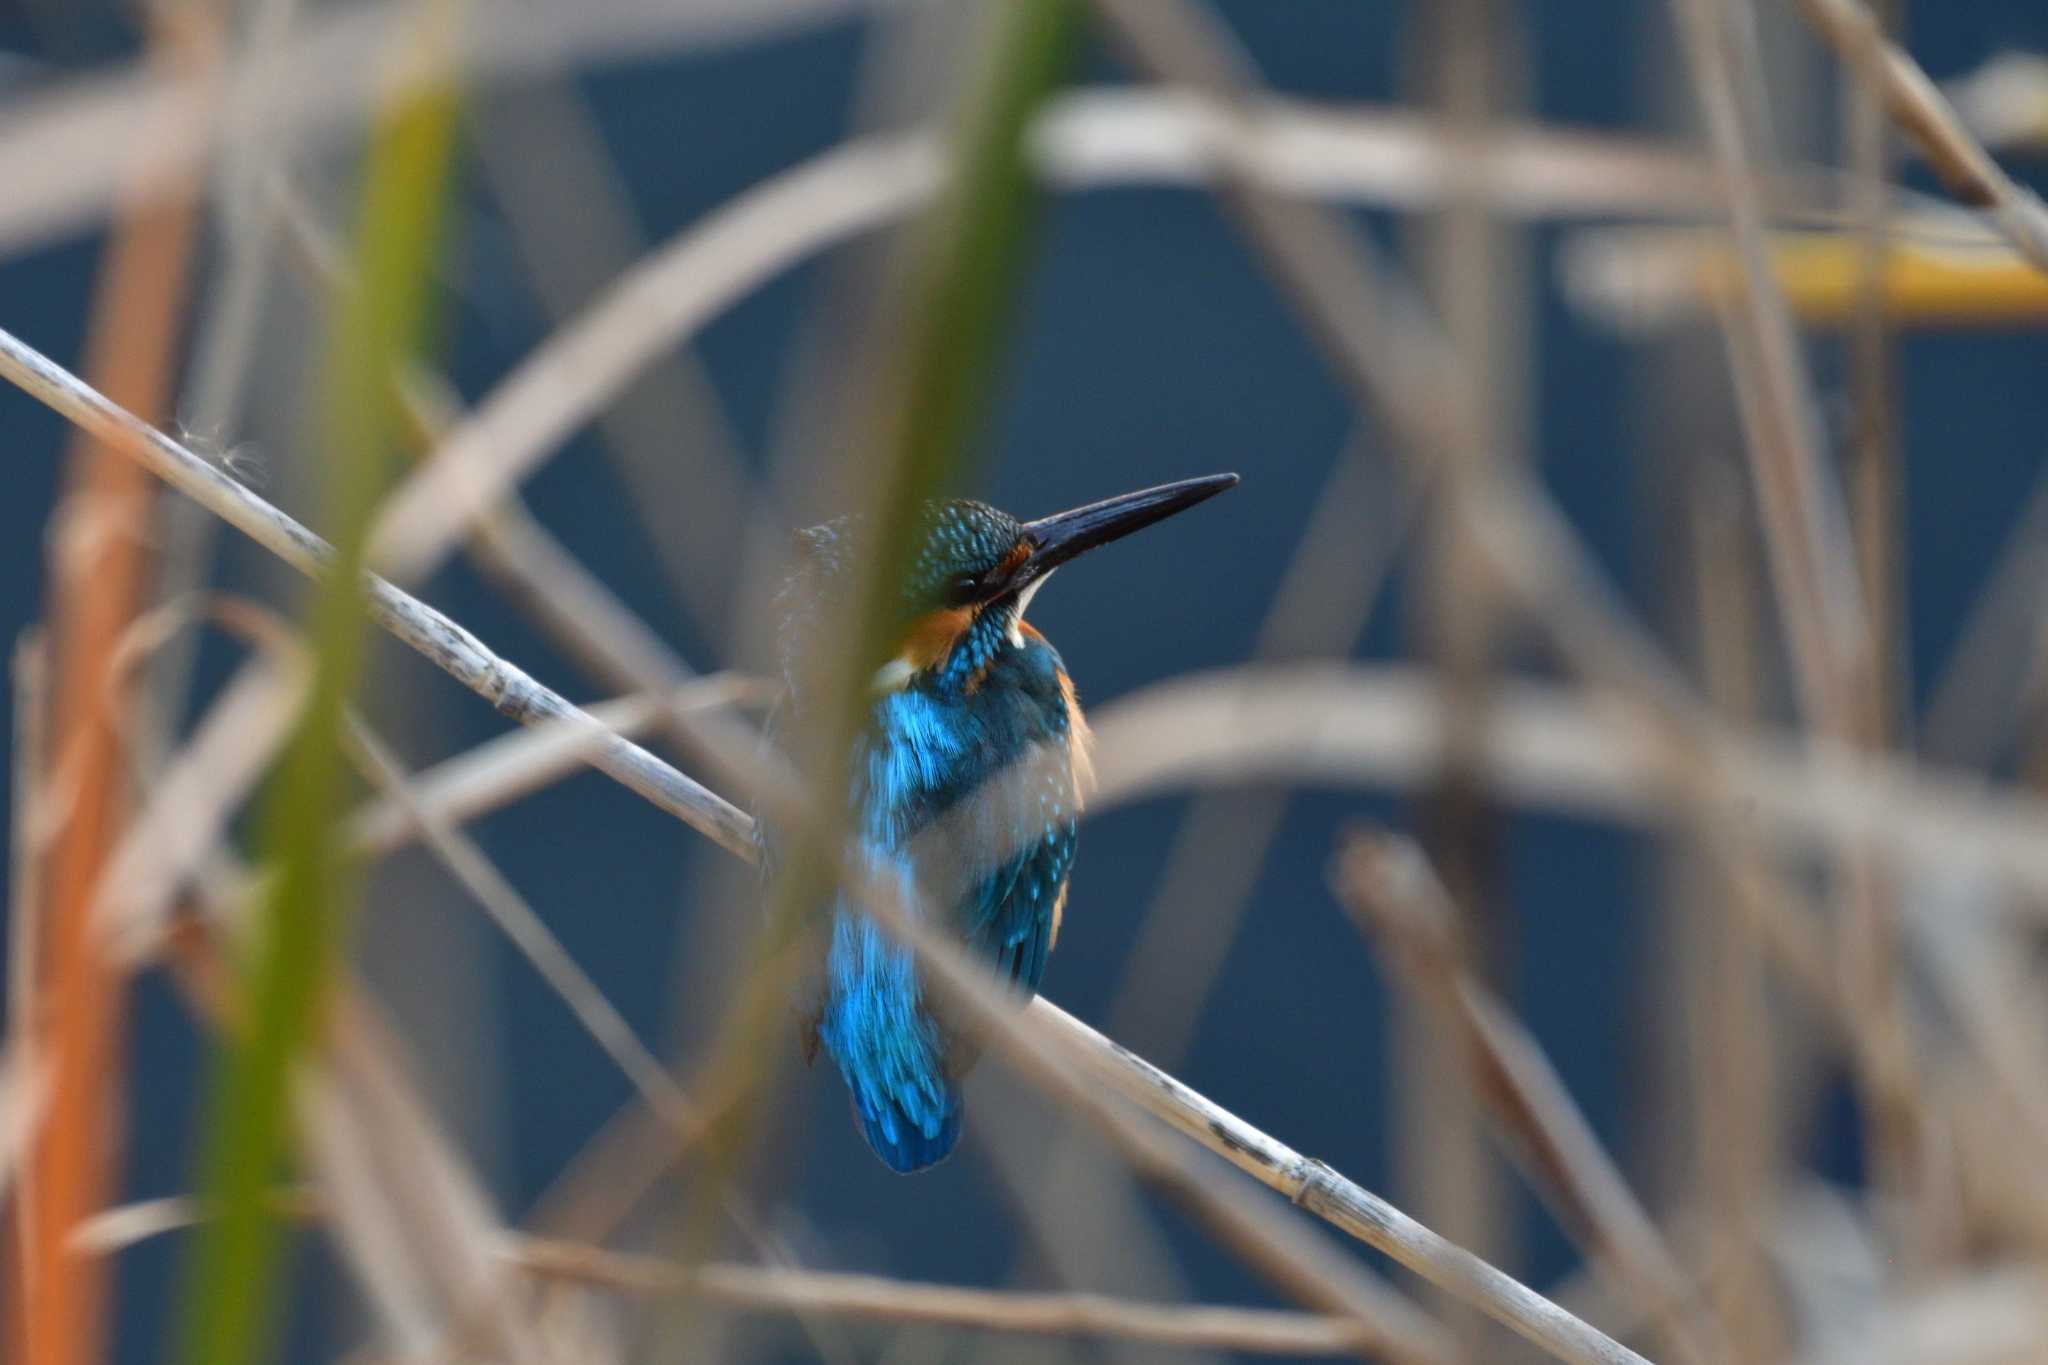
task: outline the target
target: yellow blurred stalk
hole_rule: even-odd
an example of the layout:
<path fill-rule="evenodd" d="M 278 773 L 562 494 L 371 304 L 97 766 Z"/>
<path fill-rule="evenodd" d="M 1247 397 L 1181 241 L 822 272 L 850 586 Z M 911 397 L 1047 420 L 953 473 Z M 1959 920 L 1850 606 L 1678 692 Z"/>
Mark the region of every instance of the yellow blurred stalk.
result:
<path fill-rule="evenodd" d="M 1708 315 L 1740 289 L 1740 264 L 1724 234 L 1694 229 L 1627 229 L 1587 231 L 1567 244 L 1563 262 L 1565 289 L 1576 308 L 1620 330 L 1641 333 Z M 2022 327 L 2048 323 L 2048 278 L 1999 245 L 1932 245 L 1902 240 L 1889 250 L 1882 278 L 1886 311 L 1897 325 L 1911 327 Z M 1769 247 L 1776 278 L 1800 321 L 1814 327 L 1842 327 L 1853 318 L 1861 285 L 1860 242 L 1854 233 L 1805 232 L 1775 234 Z"/>

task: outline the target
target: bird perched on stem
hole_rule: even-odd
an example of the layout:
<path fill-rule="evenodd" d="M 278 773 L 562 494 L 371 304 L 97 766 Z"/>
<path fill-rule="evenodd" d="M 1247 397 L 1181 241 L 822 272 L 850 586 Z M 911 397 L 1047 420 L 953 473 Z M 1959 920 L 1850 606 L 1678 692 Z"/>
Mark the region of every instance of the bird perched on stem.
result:
<path fill-rule="evenodd" d="M 1060 654 L 1023 616 L 1052 571 L 1081 553 L 1164 519 L 1236 484 L 1235 474 L 1165 484 L 1026 523 L 974 500 L 929 506 L 905 591 L 905 626 L 896 650 L 873 676 L 866 724 L 851 754 L 849 828 L 878 872 L 901 879 L 906 898 L 1028 995 L 1036 991 L 1059 929 L 1082 802 L 1090 785 L 1087 728 Z M 858 1127 L 877 1155 L 896 1172 L 914 1172 L 944 1159 L 957 1142 L 961 1121 L 960 1082 L 979 1049 L 932 995 L 913 955 L 840 895 L 818 937 L 804 1018 L 805 1056 L 829 1052 L 848 1087 Z M 783 661 L 787 693 L 779 725 L 827 703 L 814 648 L 864 549 L 860 522 L 843 519 L 799 533 L 799 565 L 783 598 Z"/>

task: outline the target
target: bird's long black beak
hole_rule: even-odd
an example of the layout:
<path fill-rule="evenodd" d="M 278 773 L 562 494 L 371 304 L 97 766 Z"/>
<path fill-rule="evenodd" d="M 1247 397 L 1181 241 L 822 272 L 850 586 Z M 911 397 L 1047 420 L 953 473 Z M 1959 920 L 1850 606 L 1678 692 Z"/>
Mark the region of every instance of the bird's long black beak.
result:
<path fill-rule="evenodd" d="M 1077 555 L 1148 526 L 1187 509 L 1239 483 L 1239 477 L 1234 472 L 1194 478 L 1126 494 L 1029 522 L 1022 528 L 1035 548 L 1011 578 L 1018 588 L 1045 575 Z"/>

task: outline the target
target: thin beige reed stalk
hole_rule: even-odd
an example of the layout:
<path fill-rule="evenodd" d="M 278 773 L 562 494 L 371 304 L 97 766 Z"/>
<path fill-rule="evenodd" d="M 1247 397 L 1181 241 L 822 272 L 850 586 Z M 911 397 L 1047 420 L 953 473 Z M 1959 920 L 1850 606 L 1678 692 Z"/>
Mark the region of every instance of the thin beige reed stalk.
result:
<path fill-rule="evenodd" d="M 7 932 L 8 968 L 7 1050 L 12 1104 L 4 1106 L 10 1126 L 20 1121 L 12 1116 L 28 1112 L 26 1079 L 38 1065 L 33 997 L 34 966 L 40 953 L 39 876 L 49 823 L 46 800 L 47 644 L 42 629 L 31 627 L 16 640 L 11 656 L 13 766 L 10 776 L 9 898 Z M 37 1273 L 32 1215 L 36 1194 L 31 1176 L 22 1169 L 12 1204 L 10 1246 L 25 1283 L 33 1291 Z M 10 1132 L 0 1189 L 13 1182 L 27 1128 L 16 1138 Z"/>
<path fill-rule="evenodd" d="M 136 129 L 157 130 L 163 146 L 145 165 L 148 190 L 180 182 L 199 172 L 233 127 L 257 127 L 304 146 L 333 146 L 359 136 L 383 97 L 367 76 L 415 17 L 409 0 L 371 0 L 338 8 L 319 7 L 275 48 L 245 54 L 221 73 L 231 98 L 215 108 L 201 79 L 157 70 L 145 61 L 113 65 L 86 80 L 18 98 L 0 132 L 0 181 L 15 190 L 0 218 L 0 245 L 39 241 L 77 228 L 105 210 L 134 175 Z M 465 42 L 455 56 L 468 82 L 503 79 L 611 58 L 643 60 L 657 54 L 766 38 L 863 11 L 880 0 L 611 0 L 601 4 L 534 7 L 521 0 L 471 0 Z"/>
<path fill-rule="evenodd" d="M 22 1182 L 25 1151 L 48 1102 L 48 1066 L 31 1051 L 25 1040 L 15 1038 L 0 1048 L 0 1198 L 13 1189 L 17 1208 L 24 1200 L 28 1187 Z M 17 1226 L 13 1237 L 22 1238 L 25 1251 L 25 1233 Z M 34 1263 L 23 1260 L 24 1267 Z"/>
<path fill-rule="evenodd" d="M 259 334 L 270 292 L 275 241 L 271 223 L 254 200 L 253 189 L 265 167 L 292 154 L 265 126 L 250 124 L 222 129 L 220 153 L 209 168 L 209 208 L 218 220 L 219 248 L 199 307 L 179 399 L 180 426 L 190 421 L 206 442 L 220 442 L 224 458 L 234 458 L 226 434 L 239 430 L 245 399 L 264 352 Z M 173 742 L 179 718 L 188 702 L 199 637 L 182 633 L 155 654 L 137 702 L 136 728 L 141 772 L 150 773 Z M 156 530 L 159 548 L 153 592 L 158 605 L 178 601 L 201 589 L 220 523 L 185 499 L 170 499 L 161 507 Z M 223 60 L 245 84 L 264 80 L 265 61 L 290 34 L 306 0 L 260 0 L 243 6 L 215 5 Z"/>
<path fill-rule="evenodd" d="M 1728 1248 L 1725 1273 L 1714 1277 L 1715 1300 L 1743 1358 L 1779 1358 L 1787 1347 L 1787 1324 L 1766 1259 L 1766 1228 L 1785 1163 L 1773 1070 L 1816 1063 L 1822 1040 L 1781 1036 L 1773 1029 L 1764 934 L 1789 916 L 1762 914 L 1738 892 L 1735 914 L 1717 913 L 1719 883 L 1763 881 L 1769 874 L 1759 859 L 1694 843 L 1679 894 L 1691 898 L 1672 937 L 1682 957 L 1678 969 L 1689 992 L 1685 1005 L 1693 1089 L 1685 1120 L 1692 1131 L 1697 1177 L 1692 1184 L 1708 1244 Z M 1688 510 L 1693 606 L 1703 684 L 1710 703 L 1734 725 L 1755 724 L 1758 698 L 1759 597 L 1748 523 L 1736 514 L 1742 501 L 1726 466 L 1705 466 L 1692 482 Z M 1843 1018 L 1838 977 L 1818 963 L 1805 980 L 1825 1008 Z"/>
<path fill-rule="evenodd" d="M 460 826 L 590 766 L 601 733 L 575 720 L 555 720 L 513 730 L 460 753 L 415 776 L 410 799 L 428 817 Z M 591 705 L 586 712 L 609 733 L 633 740 L 658 728 L 665 715 L 720 708 L 759 698 L 764 686 L 757 680 L 714 673 L 690 682 L 665 697 L 639 693 Z M 382 856 L 420 837 L 423 822 L 409 807 L 389 797 L 378 797 L 350 815 L 350 843 L 358 852 Z"/>
<path fill-rule="evenodd" d="M 745 814 L 634 744 L 615 738 L 561 696 L 486 649 L 475 637 L 443 614 L 373 576 L 367 586 L 369 610 L 378 623 L 507 716 L 526 724 L 550 718 L 583 722 L 598 738 L 593 764 L 740 856 L 753 857 L 752 822 Z M 144 465 L 305 574 L 318 575 L 332 556 L 325 542 L 210 463 L 128 413 L 10 335 L 0 331 L 0 367 L 13 382 Z"/>
<path fill-rule="evenodd" d="M 1839 489 L 1822 454 L 1819 416 L 1806 357 L 1769 261 L 1758 181 L 1764 111 L 1745 98 L 1761 80 L 1746 0 L 1671 0 L 1712 145 L 1728 189 L 1728 207 L 1741 270 L 1741 286 L 1728 300 L 1734 314 L 1724 330 L 1776 594 L 1791 642 L 1790 653 L 1804 711 L 1809 720 L 1842 740 L 1869 733 L 1871 648 L 1857 564 Z"/>
<path fill-rule="evenodd" d="M 507 1260 L 532 1275 L 567 1280 L 639 1295 L 679 1295 L 738 1309 L 811 1312 L 900 1323 L 926 1323 L 1034 1335 L 1089 1337 L 1194 1349 L 1230 1350 L 1261 1354 L 1356 1355 L 1374 1350 L 1373 1339 L 1342 1318 L 1281 1311 L 1134 1302 L 1090 1293 L 1024 1293 L 959 1288 L 859 1275 L 712 1264 L 694 1270 L 656 1260 L 536 1239 L 517 1239 L 507 1251 Z"/>
<path fill-rule="evenodd" d="M 1448 512 L 1468 496 L 1463 486 L 1495 464 L 1523 464 L 1530 367 L 1527 362 L 1529 282 L 1525 245 L 1476 196 L 1454 193 L 1439 211 L 1403 223 L 1401 253 L 1427 307 L 1440 319 L 1446 343 L 1462 359 L 1469 393 L 1483 396 L 1455 433 L 1465 445 L 1441 461 L 1441 480 L 1420 490 L 1426 508 L 1410 599 L 1414 650 L 1433 667 L 1444 702 L 1435 720 L 1436 772 L 1412 798 L 1412 818 L 1446 878 L 1478 971 L 1487 980 L 1511 980 L 1518 943 L 1512 907 L 1505 900 L 1502 803 L 1491 787 L 1485 741 L 1510 613 L 1464 520 Z M 1385 1001 L 1397 1191 L 1464 1245 L 1513 1265 L 1520 1251 L 1520 1226 L 1506 1168 L 1487 1139 L 1484 1109 L 1472 1088 L 1441 1083 L 1458 1069 L 1457 1040 L 1444 1033 L 1425 1000 L 1397 991 Z M 1440 0 L 1417 13 L 1403 65 L 1414 72 L 1410 97 L 1435 111 L 1457 147 L 1487 145 L 1496 125 L 1526 95 L 1529 55 L 1518 0 Z M 1484 1341 L 1471 1314 L 1451 1318 L 1471 1356 L 1484 1356 Z"/>
<path fill-rule="evenodd" d="M 1848 82 L 1840 97 L 1842 140 L 1848 152 L 1849 184 L 1844 198 L 1853 216 L 1858 249 L 1854 311 L 1848 336 L 1851 416 L 1844 476 L 1862 575 L 1870 641 L 1873 741 L 1884 745 L 1905 721 L 1906 699 L 1912 697 L 1909 643 L 1904 612 L 1907 548 L 1904 515 L 1904 469 L 1900 433 L 1904 399 L 1895 320 L 1887 306 L 1885 282 L 1894 252 L 1887 228 L 1889 187 L 1896 160 L 1892 128 L 1874 91 L 1859 82 Z M 1893 28 L 1903 16 L 1907 0 L 1880 0 L 1880 12 Z"/>
<path fill-rule="evenodd" d="M 263 649 L 238 671 L 202 715 L 188 741 L 173 753 L 148 789 L 148 796 L 107 860 L 106 870 L 94 887 L 93 912 L 96 932 L 104 936 L 117 960 L 133 968 L 158 954 L 178 898 L 224 834 L 237 809 L 253 791 L 291 735 L 307 697 L 311 661 L 296 646 Z"/>
<path fill-rule="evenodd" d="M 1818 411 L 1805 354 L 1768 258 L 1756 164 L 1766 137 L 1761 58 L 1750 0 L 1672 0 L 1697 95 L 1725 178 L 1742 284 L 1726 302 L 1733 315 L 1724 328 L 1774 589 L 1806 721 L 1838 743 L 1874 748 L 1881 734 L 1877 661 L 1861 586 L 1862 570 L 1831 466 L 1822 459 Z M 1914 1197 L 1927 1193 L 1930 1149 L 1922 1125 L 1913 1044 L 1901 994 L 1892 890 L 1869 857 L 1849 857 L 1837 869 L 1837 893 L 1845 909 L 1839 939 L 1848 997 L 1863 1003 L 1862 1026 L 1851 1031 L 1852 1055 L 1881 1183 Z M 1928 1227 L 1932 1212 L 1920 1198 L 1917 1222 Z"/>
<path fill-rule="evenodd" d="M 1091 1293 L 1037 1293 L 975 1289 L 857 1274 L 727 1263 L 686 1264 L 559 1238 L 506 1233 L 496 1253 L 505 1264 L 538 1281 L 556 1281 L 640 1298 L 677 1297 L 745 1311 L 805 1313 L 879 1322 L 920 1322 L 1003 1333 L 1134 1342 L 1179 1348 L 1322 1356 L 1353 1355 L 1370 1347 L 1370 1341 L 1342 1318 L 1284 1311 L 1145 1302 Z M 99 1255 L 115 1253 L 194 1224 L 204 1213 L 191 1197 L 173 1195 L 107 1210 L 76 1229 L 74 1243 Z M 284 1191 L 279 1206 L 306 1219 L 326 1216 L 322 1201 L 306 1191 Z"/>
<path fill-rule="evenodd" d="M 1858 0 L 1800 0 L 1800 9 L 1855 76 L 1879 96 L 1885 108 L 1952 193 L 1969 205 L 1985 208 L 2015 249 L 2038 268 L 2048 272 L 2048 209 L 2034 193 L 2012 180 L 1970 131 L 1950 103 L 1909 54 L 1886 38 L 1868 8 Z"/>
<path fill-rule="evenodd" d="M 345 1267 L 353 1274 L 386 1339 L 409 1353 L 426 1355 L 446 1348 L 452 1334 L 518 1365 L 569 1365 L 543 1346 L 527 1306 L 495 1255 L 502 1227 L 482 1183 L 458 1157 L 406 1076 L 402 1047 L 360 985 L 346 973 L 332 983 L 318 1050 L 296 1078 L 293 1099 L 305 1161 Z M 245 897 L 217 885 L 203 895 L 214 918 L 193 921 L 171 941 L 174 976 L 196 1014 L 215 1027 L 226 1026 L 240 1008 L 228 963 L 229 942 L 221 925 Z M 250 879 L 224 853 L 212 882 L 246 885 Z"/>
<path fill-rule="evenodd" d="M 1488 753 L 1501 791 L 1516 801 L 1547 809 L 1597 816 L 1634 827 L 1680 824 L 1699 810 L 1743 813 L 1748 839 L 1807 855 L 1865 848 L 1905 865 L 1979 869 L 2039 894 L 2048 888 L 2048 801 L 2011 786 L 1989 786 L 1974 775 L 1930 769 L 1902 760 L 1803 745 L 1794 738 L 1709 729 L 1692 769 L 1672 763 L 1659 734 L 1617 723 L 1610 704 L 1537 683 L 1504 686 Z M 1434 756 L 1428 737 L 1438 704 L 1428 675 L 1415 667 L 1318 665 L 1224 669 L 1154 685 L 1098 708 L 1095 724 L 1100 785 L 1090 809 L 1095 813 L 1177 788 L 1287 780 L 1345 788 L 1407 788 L 1425 780 Z"/>
<path fill-rule="evenodd" d="M 0 178 L 16 191 L 0 202 L 0 254 L 18 254 L 87 224 L 106 213 L 129 163 L 120 136 L 138 126 L 165 126 L 175 134 L 151 170 L 166 179 L 193 173 L 232 142 L 235 128 L 261 127 L 268 136 L 315 147 L 346 138 L 368 109 L 369 84 L 351 78 L 398 6 L 386 5 L 373 24 L 335 24 L 323 13 L 300 25 L 289 44 L 248 49 L 228 70 L 232 96 L 225 116 L 209 121 L 195 105 L 193 88 L 131 67 L 14 100 L 0 136 Z M 1534 219 L 1631 214 L 1686 216 L 1713 202 L 1712 174 L 1695 157 L 1649 140 L 1518 125 L 1499 146 L 1482 149 L 1468 181 L 1506 212 Z M 1256 149 L 1273 185 L 1302 193 L 1410 208 L 1430 205 L 1456 189 L 1438 171 L 1446 145 L 1441 129 L 1408 111 L 1369 107 L 1334 109 L 1276 99 Z M 1052 105 L 1036 135 L 1057 179 L 1082 185 L 1135 178 L 1162 183 L 1198 183 L 1210 173 L 1203 151 L 1214 121 L 1200 106 L 1114 87 L 1080 91 Z M 528 63 L 506 62 L 505 24 L 480 15 L 464 67 L 481 80 L 553 62 L 550 53 Z M 1832 203 L 1827 175 L 1809 172 L 1780 186 L 1788 210 L 1825 216 Z M 574 39 L 582 23 L 604 23 L 606 15 L 576 10 L 553 15 L 551 29 Z M 695 6 L 666 6 L 680 26 Z M 512 28 L 530 18 L 514 7 Z"/>
<path fill-rule="evenodd" d="M 1430 1021 L 1445 1030 L 1455 1062 L 1536 1185 L 1580 1238 L 1591 1243 L 1605 1269 L 1628 1286 L 1636 1304 L 1654 1306 L 1677 1356 L 1690 1361 L 1731 1360 L 1730 1347 L 1700 1294 L 1533 1037 L 1474 971 L 1451 896 L 1423 851 L 1410 840 L 1381 831 L 1366 830 L 1352 833 L 1340 846 L 1330 872 L 1334 891 L 1361 931 L 1397 969 L 1391 976 L 1426 1006 Z"/>

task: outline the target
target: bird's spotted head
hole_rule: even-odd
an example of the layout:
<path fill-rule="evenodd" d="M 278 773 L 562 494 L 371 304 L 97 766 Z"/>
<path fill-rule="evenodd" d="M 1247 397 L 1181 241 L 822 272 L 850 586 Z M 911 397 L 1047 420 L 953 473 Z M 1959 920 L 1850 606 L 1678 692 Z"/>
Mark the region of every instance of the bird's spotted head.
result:
<path fill-rule="evenodd" d="M 914 613 L 970 607 L 986 599 L 988 589 L 1002 582 L 1032 553 L 1023 522 L 985 503 L 962 499 L 929 504 L 921 527 L 919 547 L 906 584 L 906 606 Z"/>
<path fill-rule="evenodd" d="M 1085 551 L 1175 514 L 1237 483 L 1235 474 L 1193 479 L 1125 495 L 1027 523 L 984 503 L 965 499 L 936 503 L 927 508 L 906 589 L 909 624 L 898 650 L 875 676 L 878 690 L 896 690 L 928 674 L 949 677 L 971 688 L 1003 645 L 1022 646 L 1022 617 L 1034 594 L 1060 565 Z"/>
<path fill-rule="evenodd" d="M 1032 521 L 1022 521 L 985 503 L 969 500 L 937 501 L 926 508 L 904 590 L 904 627 L 897 646 L 873 678 L 877 691 L 897 691 L 920 680 L 942 680 L 970 689 L 1003 646 L 1022 646 L 1022 616 L 1036 591 L 1058 567 L 1085 551 L 1171 516 L 1236 484 L 1238 476 L 1225 473 L 1147 489 Z M 797 697 L 813 675 L 811 652 L 834 613 L 845 609 L 843 594 L 866 547 L 867 528 L 859 518 L 842 518 L 798 533 L 798 567 L 782 597 L 784 673 Z"/>

